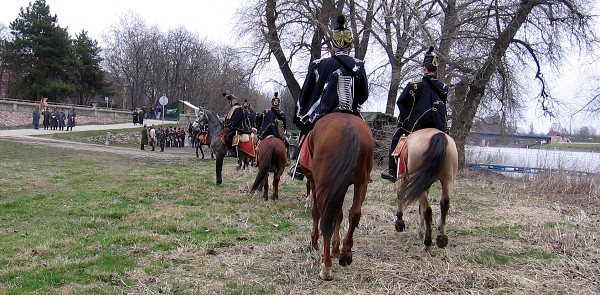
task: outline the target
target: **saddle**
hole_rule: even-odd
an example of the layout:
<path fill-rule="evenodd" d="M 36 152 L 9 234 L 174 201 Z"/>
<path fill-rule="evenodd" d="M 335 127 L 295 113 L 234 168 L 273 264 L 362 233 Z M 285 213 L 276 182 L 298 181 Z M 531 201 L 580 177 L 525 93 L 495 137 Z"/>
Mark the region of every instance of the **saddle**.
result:
<path fill-rule="evenodd" d="M 253 158 L 256 157 L 256 154 L 253 143 L 254 139 L 254 134 L 236 134 L 233 138 L 232 145 L 233 147 L 237 147 L 241 151 L 245 153 L 249 156 Z M 226 140 L 225 136 L 227 132 L 223 131 L 220 136 L 220 139 L 222 143 L 226 144 Z M 244 137 L 243 139 L 240 137 Z"/>
<path fill-rule="evenodd" d="M 407 169 L 406 164 L 404 158 L 404 156 L 406 152 L 406 141 L 407 137 L 406 136 L 402 136 L 399 140 L 394 150 L 391 154 L 391 156 L 396 158 L 397 166 L 397 174 L 395 175 L 400 175 L 404 176 L 406 173 Z"/>

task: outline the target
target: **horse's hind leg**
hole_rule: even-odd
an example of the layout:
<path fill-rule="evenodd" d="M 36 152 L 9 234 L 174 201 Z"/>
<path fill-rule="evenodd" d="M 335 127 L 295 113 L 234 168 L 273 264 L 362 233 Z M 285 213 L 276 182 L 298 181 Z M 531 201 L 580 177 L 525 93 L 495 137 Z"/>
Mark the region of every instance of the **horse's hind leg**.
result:
<path fill-rule="evenodd" d="M 331 255 L 335 258 L 339 258 L 340 256 L 340 233 L 339 235 L 340 230 L 340 226 L 343 219 L 343 213 L 344 212 L 340 211 L 335 221 L 335 222 L 332 241 L 332 246 Z"/>
<path fill-rule="evenodd" d="M 441 211 L 439 224 L 438 225 L 438 229 L 439 233 L 436 239 L 436 243 L 439 248 L 445 248 L 448 243 L 448 239 L 445 233 L 445 228 L 447 216 L 449 210 L 450 200 L 450 196 L 452 192 L 453 188 L 453 181 L 442 181 L 442 196 L 440 202 L 440 211 Z"/>
<path fill-rule="evenodd" d="M 268 186 L 269 188 L 268 179 L 268 174 L 270 173 L 267 173 L 263 179 L 263 193 L 264 201 L 268 201 Z"/>
<path fill-rule="evenodd" d="M 339 260 L 339 264 L 343 266 L 350 265 L 352 261 L 353 233 L 358 226 L 362 213 L 362 204 L 366 195 L 368 179 L 368 175 L 364 180 L 363 184 L 358 185 L 354 184 L 354 196 L 352 205 L 349 211 L 348 217 L 349 227 L 343 244 L 342 253 Z"/>
<path fill-rule="evenodd" d="M 425 235 L 424 240 L 425 251 L 428 251 L 432 244 L 432 232 L 431 228 L 432 222 L 432 210 L 427 198 L 427 193 L 422 193 L 418 200 L 419 202 L 419 216 L 420 220 L 419 233 L 419 237 L 422 238 L 423 231 Z"/>
<path fill-rule="evenodd" d="M 401 182 L 400 187 L 397 192 L 397 202 L 398 200 L 397 208 L 395 226 L 396 231 L 401 232 L 403 232 L 406 228 L 405 223 L 403 219 L 404 196 L 408 180 L 406 179 L 402 179 Z"/>
<path fill-rule="evenodd" d="M 320 213 L 319 211 L 317 202 L 314 194 L 311 196 L 313 199 L 312 213 L 313 225 L 311 233 L 311 240 L 310 245 L 314 250 L 318 250 L 319 227 L 320 217 Z"/>
<path fill-rule="evenodd" d="M 284 171 L 285 163 L 283 166 L 279 167 L 278 171 L 276 171 L 273 175 L 273 199 L 277 200 L 278 198 L 278 189 L 280 180 L 282 175 Z"/>

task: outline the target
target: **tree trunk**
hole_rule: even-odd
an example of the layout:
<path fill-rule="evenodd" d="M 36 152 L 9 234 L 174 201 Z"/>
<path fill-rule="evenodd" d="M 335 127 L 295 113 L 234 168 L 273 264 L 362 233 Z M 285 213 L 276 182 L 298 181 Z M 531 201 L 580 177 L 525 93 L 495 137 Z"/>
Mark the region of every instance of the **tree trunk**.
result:
<path fill-rule="evenodd" d="M 267 35 L 268 44 L 269 48 L 274 55 L 286 83 L 291 94 L 296 102 L 300 94 L 301 88 L 298 82 L 295 78 L 293 72 L 290 67 L 284 52 L 281 47 L 281 43 L 277 33 L 276 20 L 276 0 L 268 0 L 266 7 L 266 18 L 268 30 Z"/>
<path fill-rule="evenodd" d="M 468 85 L 464 84 L 459 87 L 465 87 L 463 99 L 459 96 L 463 90 L 459 89 L 455 90 L 455 95 L 453 123 L 450 129 L 450 133 L 456 141 L 459 152 L 459 167 L 462 169 L 466 168 L 465 156 L 464 153 L 467 137 L 472 126 L 474 118 L 483 96 L 487 85 L 492 75 L 497 69 L 499 63 L 504 55 L 516 33 L 525 21 L 535 5 L 540 4 L 540 2 L 533 0 L 523 0 L 510 23 L 499 35 L 488 57 L 479 69 L 475 73 L 474 79 Z"/>

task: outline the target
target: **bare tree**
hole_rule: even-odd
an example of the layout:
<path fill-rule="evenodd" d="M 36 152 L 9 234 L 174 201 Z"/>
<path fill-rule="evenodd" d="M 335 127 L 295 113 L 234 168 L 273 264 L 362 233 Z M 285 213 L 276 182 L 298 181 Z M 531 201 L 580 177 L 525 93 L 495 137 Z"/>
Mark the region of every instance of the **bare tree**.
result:
<path fill-rule="evenodd" d="M 235 49 L 210 44 L 195 34 L 182 27 L 171 30 L 164 34 L 155 26 L 150 28 L 135 14 L 126 14 L 104 37 L 108 46 L 105 52 L 105 66 L 112 75 L 111 80 L 119 84 L 123 94 L 128 96 L 123 101 L 123 107 L 138 107 L 156 105 L 159 97 L 166 95 L 171 101 L 186 100 L 194 104 L 212 108 L 222 113 L 226 110 L 226 104 L 221 95 L 222 92 L 231 92 L 242 98 L 262 97 L 251 84 L 250 66 Z"/>
<path fill-rule="evenodd" d="M 524 79 L 523 75 L 515 75 L 516 70 L 527 73 L 522 65 L 526 65 L 533 70 L 534 79 L 540 84 L 538 97 L 542 108 L 547 113 L 553 113 L 552 104 L 557 101 L 551 94 L 544 76 L 544 63 L 557 64 L 562 60 L 566 46 L 571 45 L 586 47 L 597 41 L 589 24 L 591 16 L 585 12 L 586 1 L 559 0 L 553 1 L 524 0 L 520 1 L 489 2 L 469 1 L 455 2 L 449 0 L 443 8 L 445 14 L 454 18 L 449 22 L 454 26 L 447 30 L 442 30 L 441 40 L 454 39 L 450 47 L 447 60 L 446 79 L 451 80 L 455 87 L 452 103 L 453 111 L 450 133 L 456 139 L 460 152 L 460 162 L 464 168 L 464 147 L 468 133 L 479 108 L 486 99 L 496 99 L 501 107 L 508 106 L 509 100 L 516 101 L 514 89 L 517 79 Z"/>

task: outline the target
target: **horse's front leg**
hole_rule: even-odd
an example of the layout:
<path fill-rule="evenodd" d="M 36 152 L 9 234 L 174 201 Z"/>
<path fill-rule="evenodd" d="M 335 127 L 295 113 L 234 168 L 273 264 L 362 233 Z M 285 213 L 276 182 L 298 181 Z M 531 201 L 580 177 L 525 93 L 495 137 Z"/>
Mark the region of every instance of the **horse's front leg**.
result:
<path fill-rule="evenodd" d="M 206 158 L 204 156 L 204 155 L 202 147 L 201 143 L 200 145 L 199 143 L 196 147 L 196 154 L 198 158 L 198 150 L 202 156 L 202 159 Z"/>
<path fill-rule="evenodd" d="M 406 228 L 403 218 L 404 197 L 408 180 L 406 178 L 402 179 L 401 178 L 401 182 L 400 186 L 397 191 L 397 208 L 395 226 L 396 231 L 401 232 L 403 232 Z"/>
<path fill-rule="evenodd" d="M 224 158 L 225 154 L 217 154 L 216 163 L 215 162 L 216 172 L 216 182 L 217 184 L 221 184 L 222 182 L 222 171 Z"/>

